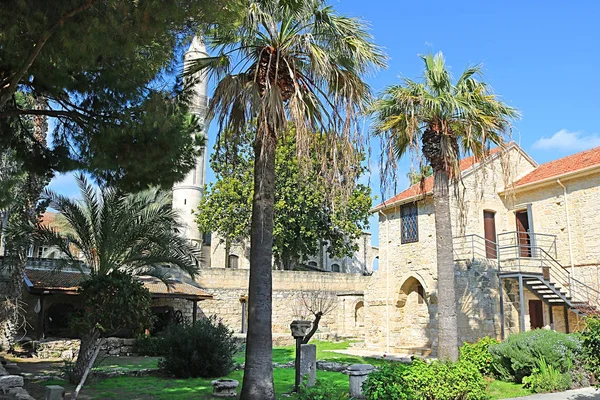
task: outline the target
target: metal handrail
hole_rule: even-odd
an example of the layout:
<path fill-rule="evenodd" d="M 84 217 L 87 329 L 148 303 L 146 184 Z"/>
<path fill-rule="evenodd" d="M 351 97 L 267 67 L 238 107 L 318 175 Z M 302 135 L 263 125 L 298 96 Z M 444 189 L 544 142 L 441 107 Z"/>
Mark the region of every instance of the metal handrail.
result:
<path fill-rule="evenodd" d="M 530 241 L 523 243 L 519 236 L 520 232 L 515 231 L 502 233 L 497 236 L 497 243 L 477 234 L 471 234 L 453 238 L 455 261 L 469 259 L 474 260 L 479 258 L 496 262 L 498 272 L 518 269 L 520 273 L 531 269 L 542 270 L 542 274 L 548 273 L 553 277 L 552 281 L 560 288 L 568 293 L 572 307 L 593 307 L 600 311 L 600 291 L 595 289 L 575 278 L 556 260 L 557 254 L 556 236 L 550 234 L 528 233 Z M 495 248 L 498 259 L 488 258 L 488 252 L 489 248 Z M 521 254 L 525 248 L 527 256 Z"/>

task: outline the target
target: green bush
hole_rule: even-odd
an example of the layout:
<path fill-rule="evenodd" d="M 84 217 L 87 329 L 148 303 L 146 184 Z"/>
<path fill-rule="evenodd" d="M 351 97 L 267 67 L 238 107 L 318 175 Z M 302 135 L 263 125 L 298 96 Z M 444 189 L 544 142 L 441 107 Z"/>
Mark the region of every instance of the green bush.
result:
<path fill-rule="evenodd" d="M 581 334 L 583 353 L 583 361 L 587 370 L 596 376 L 597 379 L 600 379 L 600 318 L 593 317 L 591 318 L 587 318 L 585 327 Z"/>
<path fill-rule="evenodd" d="M 486 392 L 486 384 L 481 374 L 473 363 L 460 361 L 458 362 L 450 362 L 434 361 L 429 364 L 417 359 L 411 365 L 409 373 L 403 377 L 412 397 L 408 399 L 425 400 L 482 400 L 490 398 Z"/>
<path fill-rule="evenodd" d="M 499 344 L 498 340 L 489 337 L 485 337 L 472 344 L 464 342 L 460 349 L 460 360 L 466 362 L 472 362 L 483 375 L 491 375 L 493 371 L 492 368 L 492 356 L 489 350 L 489 346 Z"/>
<path fill-rule="evenodd" d="M 158 337 L 147 335 L 141 335 L 136 338 L 133 348 L 133 352 L 140 356 L 158 356 L 162 355 L 161 349 L 160 338 Z"/>
<path fill-rule="evenodd" d="M 536 368 L 531 376 L 527 376 L 523 378 L 524 386 L 531 389 L 535 393 L 544 393 L 568 390 L 571 386 L 571 379 L 569 373 L 562 373 L 557 369 L 551 365 L 548 365 L 546 361 L 542 358 L 539 362 L 538 368 Z"/>
<path fill-rule="evenodd" d="M 404 377 L 408 372 L 410 368 L 409 366 L 395 362 L 388 362 L 369 374 L 366 380 L 363 384 L 363 392 L 367 400 L 408 400 L 410 399 L 407 387 L 404 382 Z"/>
<path fill-rule="evenodd" d="M 306 384 L 303 384 L 299 392 L 292 395 L 292 399 L 299 400 L 345 400 L 349 399 L 348 393 L 339 393 L 335 386 L 331 383 L 325 381 L 317 380 L 315 386 L 311 387 L 307 387 Z"/>
<path fill-rule="evenodd" d="M 234 366 L 233 357 L 237 350 L 237 345 L 232 331 L 214 316 L 198 320 L 195 324 L 171 325 L 160 340 L 161 352 L 164 358 L 159 361 L 159 367 L 165 372 L 181 378 L 200 377 L 208 378 L 224 376 L 231 372 Z"/>
<path fill-rule="evenodd" d="M 551 366 L 562 373 L 568 372 L 582 352 L 581 343 L 577 334 L 566 334 L 549 330 L 538 329 L 530 331 L 509 335 L 504 342 L 490 346 L 489 350 L 493 357 L 492 367 L 495 373 L 499 378 L 520 383 L 524 377 L 531 375 L 538 366 L 539 360 L 543 359 Z"/>
<path fill-rule="evenodd" d="M 390 363 L 383 366 L 369 375 L 363 386 L 363 391 L 367 400 L 481 400 L 488 399 L 486 392 L 486 385 L 482 375 L 474 364 L 469 362 L 444 362 L 436 361 L 429 363 L 416 359 L 410 366 Z"/>

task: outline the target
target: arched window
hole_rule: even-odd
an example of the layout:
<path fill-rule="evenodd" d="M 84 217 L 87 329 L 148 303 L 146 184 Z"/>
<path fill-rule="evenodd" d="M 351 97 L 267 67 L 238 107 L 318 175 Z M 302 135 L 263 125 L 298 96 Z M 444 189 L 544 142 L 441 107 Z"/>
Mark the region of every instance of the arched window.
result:
<path fill-rule="evenodd" d="M 318 265 L 316 261 L 309 261 L 308 264 L 308 266 L 315 267 L 319 266 Z"/>
<path fill-rule="evenodd" d="M 234 269 L 238 269 L 239 265 L 239 257 L 236 255 L 230 254 L 228 257 L 228 264 L 229 268 Z"/>
<path fill-rule="evenodd" d="M 335 272 L 340 272 L 340 268 L 339 264 L 335 263 L 330 267 L 332 267 L 332 271 Z"/>
<path fill-rule="evenodd" d="M 372 262 L 371 271 L 375 272 L 376 271 L 379 269 L 379 256 L 376 256 L 373 260 Z"/>

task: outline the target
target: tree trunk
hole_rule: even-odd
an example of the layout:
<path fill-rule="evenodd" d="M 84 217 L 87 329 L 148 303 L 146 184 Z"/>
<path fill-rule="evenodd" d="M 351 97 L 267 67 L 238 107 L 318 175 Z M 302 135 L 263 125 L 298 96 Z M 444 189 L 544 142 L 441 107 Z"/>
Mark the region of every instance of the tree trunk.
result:
<path fill-rule="evenodd" d="M 275 400 L 272 361 L 272 269 L 273 223 L 275 180 L 275 167 L 276 133 L 272 127 L 262 125 L 258 127 L 255 143 L 254 188 L 251 227 L 250 269 L 248 299 L 248 326 L 246 350 L 246 359 L 241 396 L 242 400 Z"/>
<path fill-rule="evenodd" d="M 230 256 L 229 258 L 231 247 L 231 242 L 227 237 L 225 240 L 225 268 L 230 268 Z"/>
<path fill-rule="evenodd" d="M 449 176 L 445 170 L 436 170 L 434 174 L 434 199 L 436 240 L 438 287 L 438 358 L 455 361 L 458 359 L 458 341 L 456 303 L 452 230 L 450 209 Z"/>
<path fill-rule="evenodd" d="M 312 327 L 308 334 L 303 338 L 302 343 L 303 344 L 308 344 L 316 332 L 319 326 L 320 321 L 323 315 L 323 313 L 321 312 L 317 312 L 319 313 L 315 314 L 315 318 L 312 324 Z"/>
<path fill-rule="evenodd" d="M 82 376 L 76 388 L 71 396 L 72 400 L 76 400 L 77 399 L 82 388 L 85 383 L 89 373 L 93 367 L 94 364 L 99 352 L 102 345 L 102 339 L 95 341 L 95 344 L 93 352 L 91 358 L 90 358 Z"/>
<path fill-rule="evenodd" d="M 96 352 L 96 348 L 100 346 L 100 343 L 97 343 L 99 334 L 95 333 L 90 334 L 82 336 L 80 346 L 80 348 L 76 362 L 74 366 L 72 376 L 70 377 L 71 383 L 75 384 L 81 382 L 82 379 L 86 372 L 86 370 L 90 364 Z"/>

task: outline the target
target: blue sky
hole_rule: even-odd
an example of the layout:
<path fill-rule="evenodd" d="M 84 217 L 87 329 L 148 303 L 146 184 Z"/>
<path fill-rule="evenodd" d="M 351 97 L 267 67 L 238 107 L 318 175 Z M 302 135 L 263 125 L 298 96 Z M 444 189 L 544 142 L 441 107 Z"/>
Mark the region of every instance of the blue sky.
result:
<path fill-rule="evenodd" d="M 341 13 L 361 18 L 369 22 L 376 42 L 384 47 L 390 58 L 388 68 L 367 79 L 377 93 L 388 85 L 399 82 L 399 77 L 419 78 L 423 66 L 418 54 L 442 51 L 456 77 L 470 64 L 482 63 L 485 79 L 502 98 L 521 112 L 522 118 L 514 124 L 513 138 L 537 161 L 542 163 L 600 145 L 600 95 L 600 1 L 586 0 L 573 2 L 559 1 L 429 1 L 335 0 L 330 3 Z M 52 188 L 66 194 L 77 193 L 71 175 L 56 177 L 51 184 Z M 407 184 L 405 174 L 410 166 L 410 158 L 400 164 L 398 188 L 403 189 Z M 371 182 L 374 194 L 379 195 L 378 171 L 373 171 Z M 374 142 L 372 168 L 376 170 L 377 148 Z M 214 142 L 215 126 L 209 129 L 210 146 Z M 376 242 L 376 219 L 372 219 L 371 228 Z M 214 179 L 209 171 L 208 180 Z"/>

